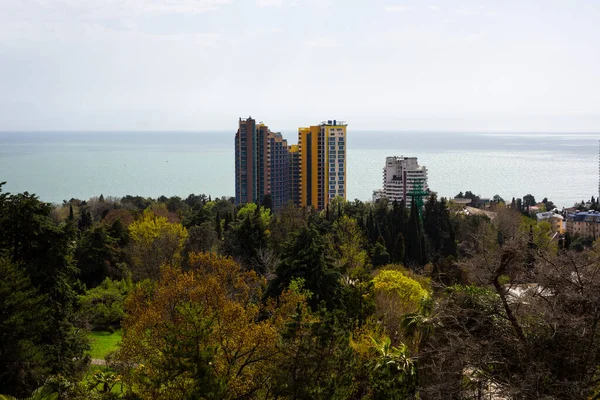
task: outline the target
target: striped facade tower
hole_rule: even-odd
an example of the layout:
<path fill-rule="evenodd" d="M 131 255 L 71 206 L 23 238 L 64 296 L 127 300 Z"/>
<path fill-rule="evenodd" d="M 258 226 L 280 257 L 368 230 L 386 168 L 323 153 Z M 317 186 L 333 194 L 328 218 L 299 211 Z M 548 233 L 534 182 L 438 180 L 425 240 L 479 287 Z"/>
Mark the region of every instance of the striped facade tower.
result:
<path fill-rule="evenodd" d="M 325 208 L 330 200 L 338 196 L 346 199 L 346 131 L 347 125 L 344 121 L 328 120 L 318 125 L 305 128 L 299 128 L 298 136 L 299 158 L 299 179 L 300 183 L 299 198 L 299 205 L 303 207 L 312 207 L 320 210 Z"/>
<path fill-rule="evenodd" d="M 261 203 L 267 194 L 271 195 L 274 209 L 278 209 L 289 202 L 289 161 L 287 141 L 277 132 L 272 132 L 264 123 L 258 123 L 250 117 L 244 119 L 240 117 L 238 129 L 235 138 L 235 180 L 236 204 Z"/>

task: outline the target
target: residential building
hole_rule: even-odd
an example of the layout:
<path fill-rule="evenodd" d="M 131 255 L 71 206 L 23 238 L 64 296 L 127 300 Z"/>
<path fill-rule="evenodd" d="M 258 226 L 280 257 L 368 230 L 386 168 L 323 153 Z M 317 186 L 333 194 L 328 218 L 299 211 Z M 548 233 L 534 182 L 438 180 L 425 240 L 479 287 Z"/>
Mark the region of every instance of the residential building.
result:
<path fill-rule="evenodd" d="M 236 204 L 243 204 L 253 202 L 262 202 L 265 195 L 270 194 L 275 211 L 289 202 L 302 207 L 308 206 L 319 209 L 324 209 L 332 198 L 340 196 L 346 199 L 346 122 L 331 120 L 306 128 L 298 128 L 298 145 L 289 145 L 280 133 L 271 131 L 264 123 L 258 123 L 250 117 L 244 119 L 240 118 L 238 130 L 235 137 L 235 174 Z"/>
<path fill-rule="evenodd" d="M 557 232 L 561 234 L 565 234 L 564 223 L 564 219 L 562 215 L 550 211 L 546 212 L 537 213 L 536 216 L 537 222 L 547 221 L 551 224 L 551 228 L 553 232 Z"/>
<path fill-rule="evenodd" d="M 298 135 L 299 165 L 299 205 L 303 207 L 312 207 L 318 209 L 324 209 L 328 204 L 330 200 L 337 196 L 346 198 L 346 132 L 347 124 L 343 121 L 329 120 L 315 126 L 299 128 Z"/>
<path fill-rule="evenodd" d="M 257 123 L 252 117 L 244 119 L 240 118 L 238 130 L 235 137 L 235 178 L 236 204 L 242 204 L 254 202 L 262 202 L 265 195 L 270 194 L 275 210 L 288 202 L 289 196 L 289 163 L 287 142 L 280 133 L 272 132 L 264 123 Z"/>
<path fill-rule="evenodd" d="M 578 235 L 586 237 L 598 238 L 600 235 L 600 211 L 587 211 L 583 212 L 567 213 L 566 224 L 566 231 L 572 235 Z"/>
<path fill-rule="evenodd" d="M 399 202 L 404 201 L 407 208 L 411 206 L 413 196 L 422 198 L 428 194 L 429 190 L 427 178 L 427 170 L 425 166 L 419 166 L 418 162 L 416 157 L 392 156 L 386 158 L 386 162 L 383 171 L 383 193 L 378 194 L 391 202 L 395 201 Z"/>
<path fill-rule="evenodd" d="M 289 176 L 289 156 L 287 140 L 278 132 L 270 132 L 268 136 L 267 164 L 268 186 L 266 189 L 266 193 L 270 194 L 272 199 L 273 209 L 278 210 L 288 203 L 290 198 L 289 187 L 290 183 Z"/>
<path fill-rule="evenodd" d="M 300 203 L 300 160 L 299 146 L 297 144 L 288 146 L 289 162 L 289 199 L 293 204 L 298 206 Z"/>

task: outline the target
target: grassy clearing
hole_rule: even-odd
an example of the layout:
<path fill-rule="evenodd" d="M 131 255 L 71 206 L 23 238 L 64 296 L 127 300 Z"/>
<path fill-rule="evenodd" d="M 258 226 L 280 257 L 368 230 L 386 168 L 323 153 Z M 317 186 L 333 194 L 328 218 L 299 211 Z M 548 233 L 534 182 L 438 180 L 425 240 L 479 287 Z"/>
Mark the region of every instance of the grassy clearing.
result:
<path fill-rule="evenodd" d="M 89 333 L 91 348 L 89 352 L 91 358 L 96 359 L 103 359 L 110 353 L 117 350 L 122 337 L 122 329 L 117 329 L 112 333 L 105 331 L 93 331 Z"/>

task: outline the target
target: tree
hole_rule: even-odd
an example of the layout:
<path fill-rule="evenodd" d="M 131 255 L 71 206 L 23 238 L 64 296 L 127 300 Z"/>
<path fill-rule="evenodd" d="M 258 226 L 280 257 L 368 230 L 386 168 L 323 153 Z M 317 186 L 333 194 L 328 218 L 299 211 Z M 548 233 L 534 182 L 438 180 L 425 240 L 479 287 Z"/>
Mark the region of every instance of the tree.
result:
<path fill-rule="evenodd" d="M 454 231 L 450 218 L 449 212 L 444 199 L 438 201 L 436 195 L 432 194 L 426 204 L 423 216 L 423 223 L 424 231 L 427 237 L 431 253 L 436 259 L 440 257 L 444 258 L 450 256 L 457 257 L 457 250 Z"/>
<path fill-rule="evenodd" d="M 340 298 L 340 272 L 333 267 L 333 261 L 327 253 L 323 238 L 313 226 L 305 226 L 298 233 L 293 234 L 283 251 L 281 261 L 276 270 L 276 277 L 269 282 L 267 293 L 268 297 L 277 297 L 296 279 L 304 279 L 305 288 L 312 293 L 309 304 L 313 310 L 318 310 L 322 301 L 330 311 L 338 306 Z"/>
<path fill-rule="evenodd" d="M 390 256 L 385 247 L 383 241 L 383 239 L 380 235 L 380 240 L 378 240 L 373 249 L 372 263 L 373 267 L 378 267 L 384 265 L 389 264 L 390 260 Z"/>
<path fill-rule="evenodd" d="M 523 210 L 523 203 L 521 198 L 517 198 L 516 203 L 516 209 L 518 212 L 522 212 Z"/>
<path fill-rule="evenodd" d="M 103 225 L 97 225 L 83 232 L 76 249 L 75 256 L 80 273 L 79 278 L 89 287 L 94 287 L 101 283 L 109 274 L 109 268 L 111 264 L 116 262 L 118 255 L 120 251 L 117 246 L 117 240 L 111 237 Z"/>
<path fill-rule="evenodd" d="M 290 322 L 286 326 L 281 335 L 279 350 L 283 353 L 271 373 L 274 377 L 273 398 L 306 399 L 342 399 L 353 398 L 357 389 L 357 383 L 355 374 L 358 360 L 350 345 L 348 333 L 334 314 L 322 310 L 317 313 L 311 314 L 306 308 L 298 307 Z"/>
<path fill-rule="evenodd" d="M 425 240 L 422 228 L 421 218 L 415 201 L 413 201 L 411 205 L 411 210 L 409 219 L 407 232 L 405 236 L 405 265 L 411 265 L 417 268 L 422 266 L 426 263 L 425 246 Z"/>
<path fill-rule="evenodd" d="M 542 201 L 547 211 L 551 211 L 555 209 L 556 207 L 554 203 L 546 198 L 545 197 Z M 593 198 L 592 196 L 592 203 L 594 203 Z"/>
<path fill-rule="evenodd" d="M 400 341 L 399 329 L 401 319 L 403 315 L 417 311 L 422 301 L 429 297 L 429 292 L 424 286 L 428 286 L 428 281 L 423 278 L 419 278 L 421 282 L 415 280 L 416 276 L 398 266 L 390 266 L 382 268 L 373 279 L 375 298 L 376 313 L 378 318 L 386 329 L 386 333 L 391 337 L 394 344 L 398 344 Z"/>
<path fill-rule="evenodd" d="M 137 366 L 124 372 L 124 380 L 139 397 L 156 399 L 189 398 L 217 398 L 221 399 L 250 398 L 256 393 L 265 393 L 272 385 L 270 373 L 278 353 L 278 334 L 289 321 L 297 305 L 302 307 L 305 298 L 301 295 L 287 291 L 282 292 L 278 308 L 271 302 L 263 306 L 256 300 L 265 281 L 253 271 L 244 271 L 233 259 L 209 253 L 190 254 L 190 270 L 185 272 L 176 267 L 164 267 L 157 285 L 136 287 L 128 298 L 126 304 L 127 313 L 123 322 L 125 335 L 117 359 Z"/>
<path fill-rule="evenodd" d="M 343 216 L 333 224 L 333 231 L 336 235 L 330 238 L 332 250 L 335 251 L 337 264 L 339 269 L 347 272 L 363 266 L 367 263 L 367 253 L 365 249 L 366 240 L 361 229 L 359 228 L 356 220 L 347 216 Z"/>
<path fill-rule="evenodd" d="M 493 201 L 497 203 L 505 203 L 504 199 L 499 195 L 497 194 L 493 196 Z"/>
<path fill-rule="evenodd" d="M 187 254 L 191 252 L 203 252 L 216 251 L 219 243 L 218 237 L 212 222 L 206 221 L 200 225 L 190 227 L 188 231 L 188 238 L 186 242 L 184 254 Z"/>
<path fill-rule="evenodd" d="M 43 378 L 50 370 L 47 359 L 47 349 L 42 341 L 44 332 L 46 332 L 50 313 L 46 305 L 46 296 L 39 294 L 25 274 L 23 270 L 10 263 L 6 258 L 0 256 L 0 385 L 3 393 L 18 396 L 23 396 L 28 394 L 42 383 Z"/>
<path fill-rule="evenodd" d="M 220 240 L 222 236 L 222 227 L 220 215 L 218 210 L 215 218 L 215 231 L 217 235 L 218 240 Z"/>
<path fill-rule="evenodd" d="M 534 196 L 530 194 L 528 194 L 523 197 L 523 206 L 526 207 L 535 206 L 537 203 Z"/>
<path fill-rule="evenodd" d="M 79 296 L 78 302 L 82 318 L 90 324 L 92 328 L 101 328 L 106 329 L 112 325 L 116 325 L 120 323 L 124 315 L 123 305 L 132 284 L 126 280 L 114 281 L 107 277 L 99 286 L 89 290 L 84 294 Z"/>
<path fill-rule="evenodd" d="M 269 233 L 267 228 L 271 219 L 270 212 L 251 203 L 244 206 L 238 213 L 238 221 L 231 224 L 231 229 L 228 231 L 224 241 L 224 250 L 225 254 L 232 256 L 246 269 L 256 271 L 261 275 L 267 274 L 267 266 L 263 263 L 259 254 L 263 251 L 267 249 Z"/>
<path fill-rule="evenodd" d="M 0 186 L 0 250 L 14 267 L 19 269 L 41 296 L 45 296 L 44 305 L 49 309 L 44 330 L 36 332 L 45 351 L 43 365 L 51 373 L 73 373 L 79 366 L 78 362 L 88 344 L 83 330 L 77 329 L 74 323 L 74 304 L 77 298 L 69 283 L 74 281 L 77 271 L 72 262 L 72 245 L 76 236 L 72 224 L 64 223 L 57 224 L 50 218 L 51 206 L 38 200 L 36 196 L 25 193 L 13 195 L 1 192 L 2 183 Z"/>
<path fill-rule="evenodd" d="M 183 248 L 188 237 L 188 232 L 181 224 L 168 222 L 167 218 L 156 216 L 151 210 L 145 210 L 140 219 L 136 221 L 129 226 L 130 241 L 128 248 L 132 263 L 133 275 L 136 280 L 140 280 L 146 278 L 157 279 L 159 275 L 159 270 L 162 265 L 177 265 L 181 262 Z"/>
<path fill-rule="evenodd" d="M 269 194 L 267 194 L 263 197 L 261 205 L 267 210 L 270 212 L 274 211 L 273 210 L 273 203 L 272 196 Z"/>

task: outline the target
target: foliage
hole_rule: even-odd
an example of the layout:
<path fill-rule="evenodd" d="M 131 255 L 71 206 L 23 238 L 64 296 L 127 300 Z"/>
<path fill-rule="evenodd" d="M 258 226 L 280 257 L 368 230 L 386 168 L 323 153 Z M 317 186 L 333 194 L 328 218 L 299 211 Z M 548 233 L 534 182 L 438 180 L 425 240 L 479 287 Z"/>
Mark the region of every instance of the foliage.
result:
<path fill-rule="evenodd" d="M 237 398 L 250 395 L 268 386 L 267 364 L 276 354 L 278 328 L 303 298 L 284 293 L 279 307 L 270 306 L 263 311 L 256 301 L 260 296 L 260 289 L 264 282 L 252 271 L 244 272 L 232 259 L 207 253 L 190 254 L 190 271 L 184 272 L 175 267 L 163 268 L 160 279 L 154 289 L 143 286 L 136 287 L 128 299 L 126 306 L 128 311 L 123 323 L 125 332 L 121 350 L 118 357 L 122 361 L 139 365 L 124 376 L 125 381 L 132 385 L 141 398 L 183 398 L 189 396 L 200 398 Z M 271 316 L 268 320 L 258 318 L 266 310 Z"/>
<path fill-rule="evenodd" d="M 178 265 L 182 258 L 182 251 L 188 236 L 187 230 L 179 223 L 170 223 L 166 217 L 157 216 L 153 211 L 146 210 L 140 219 L 136 221 L 129 226 L 129 230 L 131 241 L 129 245 L 129 251 L 132 259 L 133 275 L 136 280 L 140 280 L 146 278 L 158 278 L 160 267 L 165 264 L 170 265 Z"/>
<path fill-rule="evenodd" d="M 23 395 L 37 387 L 49 369 L 46 362 L 47 350 L 42 341 L 40 334 L 47 329 L 47 320 L 50 310 L 45 306 L 46 296 L 40 294 L 31 285 L 30 281 L 21 269 L 12 264 L 5 258 L 0 258 L 0 361 L 0 386 L 3 392 L 8 394 Z"/>
<path fill-rule="evenodd" d="M 370 371 L 370 377 L 374 399 L 403 399 L 416 394 L 417 372 L 416 360 L 408 355 L 408 348 L 403 344 L 396 346 L 392 346 L 390 338 L 387 336 L 380 340 L 371 337 L 373 344 L 372 355 L 367 365 Z"/>
<path fill-rule="evenodd" d="M 79 296 L 79 304 L 80 312 L 85 320 L 89 322 L 94 328 L 105 328 L 111 325 L 118 324 L 124 316 L 123 305 L 125 299 L 131 286 L 130 282 L 124 280 L 120 281 L 115 281 L 107 278 L 98 286 L 89 290 L 84 294 Z"/>
<path fill-rule="evenodd" d="M 79 277 L 88 287 L 93 287 L 101 283 L 109 273 L 111 263 L 116 264 L 120 251 L 117 245 L 117 239 L 111 237 L 103 225 L 96 225 L 82 233 L 75 253 L 75 257 L 80 273 Z"/>
<path fill-rule="evenodd" d="M 392 343 L 397 344 L 402 340 L 400 328 L 400 323 L 404 315 L 418 310 L 423 299 L 427 298 L 429 295 L 428 291 L 417 281 L 409 277 L 399 269 L 384 269 L 379 271 L 373 279 L 375 295 L 376 314 L 386 330 L 386 334 L 391 337 Z"/>
<path fill-rule="evenodd" d="M 351 271 L 357 268 L 364 267 L 367 262 L 366 239 L 356 220 L 347 216 L 341 216 L 333 225 L 334 236 L 331 240 L 334 251 L 336 263 L 342 271 Z"/>
<path fill-rule="evenodd" d="M 269 235 L 268 228 L 268 223 L 270 219 L 270 211 L 259 208 L 254 204 L 246 204 L 238 213 L 238 221 L 232 224 L 225 237 L 224 248 L 224 253 L 231 256 L 235 259 L 247 270 L 254 270 L 260 275 L 264 275 L 268 273 L 268 264 L 261 256 L 268 246 L 267 240 Z"/>
<path fill-rule="evenodd" d="M 313 226 L 305 226 L 300 231 L 292 236 L 284 248 L 281 261 L 276 270 L 276 277 L 270 281 L 266 294 L 271 297 L 276 297 L 284 291 L 294 279 L 300 278 L 304 279 L 306 289 L 312 293 L 309 303 L 313 310 L 318 310 L 322 301 L 329 311 L 336 308 L 340 302 L 341 273 L 333 267 L 333 261 L 327 253 L 323 238 Z"/>
<path fill-rule="evenodd" d="M 373 279 L 375 290 L 379 293 L 383 293 L 397 297 L 399 302 L 406 305 L 409 308 L 417 308 L 422 299 L 428 297 L 429 293 L 426 289 L 422 287 L 420 283 L 415 280 L 410 278 L 398 270 L 383 269 L 379 271 Z"/>
<path fill-rule="evenodd" d="M 21 278 L 26 277 L 30 283 L 44 299 L 43 303 L 35 301 L 36 308 L 29 310 L 33 316 L 47 313 L 43 324 L 33 324 L 31 334 L 35 334 L 39 338 L 34 343 L 43 346 L 44 353 L 37 353 L 38 359 L 33 364 L 32 372 L 39 367 L 46 369 L 51 373 L 75 373 L 87 344 L 84 331 L 74 325 L 75 319 L 74 309 L 76 297 L 71 285 L 77 272 L 72 261 L 72 245 L 75 238 L 75 231 L 70 223 L 55 223 L 50 216 L 51 206 L 41 202 L 34 196 L 27 193 L 13 195 L 0 192 L 0 252 L 4 253 L 10 264 L 21 272 L 8 274 L 13 276 L 13 285 L 22 291 L 28 292 L 27 283 Z M 19 387 L 6 385 L 4 390 L 10 393 L 19 390 Z M 17 367 L 21 363 L 26 363 L 27 359 L 18 358 L 13 361 Z M 30 377 L 24 377 L 23 381 L 28 381 Z M 27 334 L 25 338 L 31 337 Z"/>

